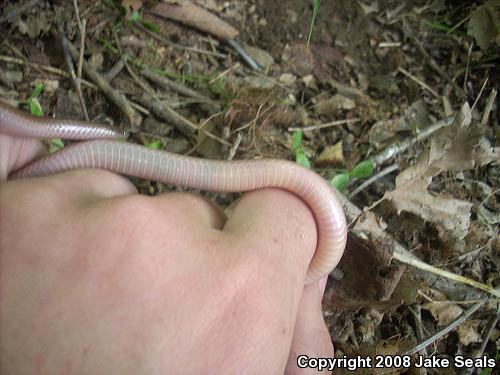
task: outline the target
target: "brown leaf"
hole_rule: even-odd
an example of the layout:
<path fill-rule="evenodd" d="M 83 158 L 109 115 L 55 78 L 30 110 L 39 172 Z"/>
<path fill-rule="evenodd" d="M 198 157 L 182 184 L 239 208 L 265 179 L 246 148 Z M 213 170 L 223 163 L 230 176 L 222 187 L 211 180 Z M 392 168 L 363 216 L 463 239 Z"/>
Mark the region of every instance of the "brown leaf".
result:
<path fill-rule="evenodd" d="M 423 304 L 422 308 L 429 311 L 438 322 L 438 326 L 443 326 L 447 325 L 455 319 L 462 314 L 463 310 L 457 305 L 448 303 L 447 301 L 437 301 Z"/>
<path fill-rule="evenodd" d="M 435 289 L 428 290 L 428 294 L 432 297 L 434 301 L 422 304 L 422 308 L 429 311 L 437 321 L 439 326 L 443 326 L 447 325 L 452 321 L 462 314 L 463 310 L 461 307 L 456 304 L 449 302 L 445 294 Z"/>
<path fill-rule="evenodd" d="M 401 301 L 389 300 L 405 268 L 401 266 L 390 265 L 390 255 L 384 251 L 383 247 L 368 241 L 364 241 L 349 234 L 346 250 L 339 264 L 338 272 L 344 276 L 338 279 L 332 278 L 331 284 L 332 292 L 330 297 L 331 307 L 337 309 L 351 309 L 356 310 L 368 306 L 372 307 L 382 313 L 395 306 L 399 305 Z"/>
<path fill-rule="evenodd" d="M 478 331 L 478 327 L 481 321 L 479 320 L 468 320 L 458 327 L 457 332 L 459 339 L 460 343 L 466 346 L 472 343 L 476 343 L 481 341 L 481 336 Z"/>
<path fill-rule="evenodd" d="M 469 169 L 492 162 L 497 155 L 498 150 L 489 149 L 485 150 L 476 149 L 481 137 L 481 129 L 471 125 L 471 111 L 469 105 L 465 103 L 456 117 L 452 125 L 437 132 L 431 140 L 429 149 L 421 154 L 416 164 L 401 172 L 396 179 L 396 189 L 385 194 L 384 199 L 390 200 L 398 212 L 409 211 L 428 221 L 441 224 L 456 237 L 463 237 L 467 232 L 470 220 L 471 203 L 457 199 L 431 195 L 427 189 L 433 178 L 443 172 L 448 171 L 456 172 Z"/>
<path fill-rule="evenodd" d="M 177 1 L 164 1 L 152 8 L 151 13 L 157 16 L 168 19 L 180 22 L 184 24 L 198 29 L 218 37 L 223 40 L 232 40 L 239 34 L 238 30 L 233 27 L 212 13 L 186 0 L 181 2 Z"/>
<path fill-rule="evenodd" d="M 122 4 L 128 11 L 130 8 L 134 11 L 136 11 L 140 9 L 142 5 L 142 0 L 122 0 Z"/>

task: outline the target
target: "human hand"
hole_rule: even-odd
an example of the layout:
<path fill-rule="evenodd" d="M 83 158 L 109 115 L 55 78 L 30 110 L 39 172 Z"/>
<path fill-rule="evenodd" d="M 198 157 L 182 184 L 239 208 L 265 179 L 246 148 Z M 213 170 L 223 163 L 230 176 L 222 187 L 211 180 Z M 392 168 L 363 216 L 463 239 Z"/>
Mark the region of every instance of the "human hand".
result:
<path fill-rule="evenodd" d="M 304 203 L 293 195 L 276 189 L 267 189 L 245 194 L 228 220 L 219 209 L 203 199 L 189 194 L 167 194 L 153 198 L 138 195 L 130 181 L 112 173 L 99 170 L 81 170 L 44 178 L 6 182 L 0 185 L 0 335 L 2 373 L 87 373 L 92 374 L 243 373 L 307 373 L 295 367 L 296 355 L 333 357 L 330 338 L 321 314 L 321 302 L 324 286 L 314 284 L 304 287 L 305 274 L 316 245 L 316 229 L 312 215 Z M 0 173 L 5 173 L 35 158 L 42 152 L 41 145 L 31 140 L 17 140 L 0 135 Z"/>

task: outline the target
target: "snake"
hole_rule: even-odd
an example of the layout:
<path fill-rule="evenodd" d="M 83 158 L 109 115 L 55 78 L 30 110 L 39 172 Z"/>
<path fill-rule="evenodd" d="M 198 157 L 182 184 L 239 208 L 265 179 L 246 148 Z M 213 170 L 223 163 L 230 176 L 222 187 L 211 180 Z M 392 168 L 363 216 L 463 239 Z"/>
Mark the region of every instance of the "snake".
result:
<path fill-rule="evenodd" d="M 212 160 L 187 156 L 149 148 L 141 145 L 122 141 L 126 133 L 113 128 L 85 121 L 61 119 L 50 117 L 36 117 L 0 101 L 0 134 L 16 137 L 43 139 L 58 138 L 77 141 L 54 153 L 37 160 L 11 173 L 7 179 L 33 178 L 52 175 L 62 172 L 77 169 L 103 169 L 120 174 L 188 188 L 217 192 L 245 192 L 266 188 L 278 188 L 293 193 L 307 205 L 313 214 L 317 231 L 317 245 L 306 274 L 305 284 L 309 284 L 325 277 L 336 267 L 344 252 L 347 236 L 347 228 L 345 215 L 336 191 L 325 179 L 310 169 L 303 167 L 292 161 L 276 159 L 234 160 Z"/>

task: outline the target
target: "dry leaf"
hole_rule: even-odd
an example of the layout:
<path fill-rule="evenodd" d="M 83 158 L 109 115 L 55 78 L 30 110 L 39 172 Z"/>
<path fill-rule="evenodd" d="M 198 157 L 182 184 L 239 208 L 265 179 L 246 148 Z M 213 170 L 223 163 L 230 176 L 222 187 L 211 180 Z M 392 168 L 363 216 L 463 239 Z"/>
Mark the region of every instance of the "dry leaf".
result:
<path fill-rule="evenodd" d="M 463 310 L 458 306 L 454 304 L 449 303 L 445 301 L 437 301 L 423 304 L 422 308 L 429 311 L 438 322 L 438 326 L 445 326 L 462 314 Z"/>
<path fill-rule="evenodd" d="M 477 166 L 484 165 L 498 158 L 498 149 L 483 147 L 477 147 L 481 138 L 481 128 L 471 126 L 471 111 L 469 105 L 465 103 L 456 117 L 452 125 L 437 132 L 431 140 L 429 149 L 421 154 L 416 164 L 401 172 L 396 179 L 396 189 L 385 194 L 384 199 L 390 200 L 398 211 L 408 211 L 420 216 L 425 220 L 443 225 L 453 235 L 459 238 L 463 237 L 467 232 L 470 220 L 471 203 L 457 199 L 431 195 L 427 189 L 433 178 L 443 172 L 448 171 L 456 172 L 471 169 Z"/>
<path fill-rule="evenodd" d="M 476 343 L 481 341 L 481 336 L 478 331 L 478 327 L 481 320 L 468 320 L 458 327 L 457 332 L 459 339 L 460 343 L 466 346 L 472 343 Z"/>
<path fill-rule="evenodd" d="M 483 50 L 487 50 L 489 46 L 499 41 L 500 35 L 500 0 L 490 0 L 478 7 L 470 17 L 467 31 L 468 35 L 473 36 L 481 49 Z"/>
<path fill-rule="evenodd" d="M 238 30 L 227 23 L 214 14 L 195 4 L 188 1 L 163 1 L 151 9 L 153 15 L 180 22 L 184 24 L 198 29 L 218 37 L 223 40 L 232 40 L 239 34 Z"/>
<path fill-rule="evenodd" d="M 41 13 L 35 16 L 29 15 L 26 21 L 20 18 L 17 21 L 17 26 L 21 34 L 26 34 L 33 39 L 37 37 L 42 33 L 49 32 L 52 26 L 52 22 L 46 18 L 45 13 Z"/>
<path fill-rule="evenodd" d="M 140 9 L 142 5 L 142 0 L 122 0 L 122 4 L 127 10 L 131 8 L 134 11 L 136 11 Z"/>
<path fill-rule="evenodd" d="M 423 304 L 422 308 L 429 311 L 438 322 L 438 326 L 443 326 L 447 325 L 452 321 L 462 314 L 463 310 L 460 306 L 449 302 L 445 294 L 435 289 L 429 289 L 428 294 L 432 297 L 434 301 Z"/>

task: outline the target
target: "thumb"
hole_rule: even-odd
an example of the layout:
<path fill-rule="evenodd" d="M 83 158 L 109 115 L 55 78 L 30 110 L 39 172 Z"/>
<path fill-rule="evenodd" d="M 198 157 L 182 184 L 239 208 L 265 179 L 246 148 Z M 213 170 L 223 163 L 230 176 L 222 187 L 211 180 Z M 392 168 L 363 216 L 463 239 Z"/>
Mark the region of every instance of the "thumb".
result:
<path fill-rule="evenodd" d="M 309 208 L 303 201 L 293 194 L 280 189 L 263 189 L 248 193 L 240 200 L 223 229 L 225 233 L 235 235 L 237 242 L 236 249 L 244 259 L 257 259 L 261 273 L 265 272 L 267 267 L 274 276 L 282 282 L 291 277 L 302 288 L 306 272 L 315 250 L 317 237 L 315 220 Z"/>
<path fill-rule="evenodd" d="M 37 159 L 48 152 L 41 142 L 33 139 L 27 138 L 12 137 L 10 136 L 0 134 L 0 181 L 5 181 L 10 173 Z"/>
<path fill-rule="evenodd" d="M 313 283 L 305 286 L 304 291 L 298 313 L 290 354 L 286 368 L 285 374 L 289 375 L 313 373 L 317 375 L 318 371 L 316 368 L 308 369 L 300 369 L 297 364 L 298 357 L 303 355 L 312 358 L 333 358 L 334 354 L 333 346 L 330 335 L 324 321 L 321 302 L 326 284 L 327 276 L 317 283 Z"/>

